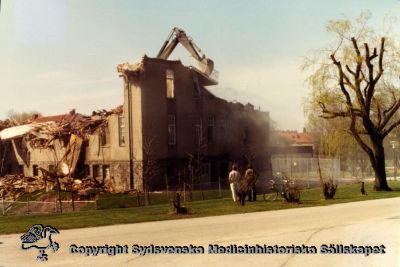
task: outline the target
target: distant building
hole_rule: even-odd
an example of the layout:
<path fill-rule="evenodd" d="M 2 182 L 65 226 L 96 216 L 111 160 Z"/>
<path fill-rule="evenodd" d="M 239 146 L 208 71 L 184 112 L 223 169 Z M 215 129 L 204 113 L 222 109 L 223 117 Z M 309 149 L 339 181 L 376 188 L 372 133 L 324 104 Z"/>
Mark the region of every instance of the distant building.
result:
<path fill-rule="evenodd" d="M 312 133 L 309 133 L 304 130 L 303 132 L 293 131 L 274 131 L 273 135 L 276 140 L 274 140 L 274 145 L 271 149 L 271 157 L 313 157 L 316 152 L 318 147 L 318 143 Z"/>

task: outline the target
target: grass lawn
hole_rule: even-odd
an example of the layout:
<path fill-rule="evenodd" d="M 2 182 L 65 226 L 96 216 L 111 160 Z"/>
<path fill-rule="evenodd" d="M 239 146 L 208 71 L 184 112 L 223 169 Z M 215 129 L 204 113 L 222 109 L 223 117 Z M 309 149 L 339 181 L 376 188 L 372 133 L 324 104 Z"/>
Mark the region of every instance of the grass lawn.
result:
<path fill-rule="evenodd" d="M 318 206 L 357 201 L 396 197 L 400 197 L 400 182 L 396 181 L 390 181 L 389 183 L 393 191 L 389 192 L 376 192 L 372 190 L 373 183 L 366 183 L 367 196 L 360 195 L 360 184 L 346 185 L 339 186 L 335 200 L 324 200 L 320 188 L 308 189 L 303 190 L 301 196 L 301 204 L 288 204 L 279 199 L 273 202 L 264 202 L 260 195 L 257 202 L 247 202 L 243 207 L 233 203 L 231 198 L 216 199 L 210 200 L 187 202 L 185 206 L 189 208 L 190 213 L 187 215 L 176 215 L 172 214 L 170 204 L 163 204 L 147 206 L 126 208 L 95 210 L 61 214 L 32 215 L 18 216 L 0 216 L 0 234 L 21 233 L 27 230 L 34 224 L 39 223 L 53 226 L 59 229 L 64 229 L 99 226 L 117 224 L 136 223 L 140 222 L 166 220 L 220 215 L 274 210 L 281 209 L 296 208 Z"/>

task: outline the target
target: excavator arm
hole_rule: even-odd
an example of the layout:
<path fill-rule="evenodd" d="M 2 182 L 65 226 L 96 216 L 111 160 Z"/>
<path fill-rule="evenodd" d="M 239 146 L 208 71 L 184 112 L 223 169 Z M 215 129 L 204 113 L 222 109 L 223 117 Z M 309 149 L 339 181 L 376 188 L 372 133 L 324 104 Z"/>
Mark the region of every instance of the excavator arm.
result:
<path fill-rule="evenodd" d="M 171 31 L 171 32 L 159 52 L 156 58 L 164 59 L 168 59 L 168 58 L 179 43 L 181 43 L 188 51 L 198 62 L 200 66 L 200 70 L 208 76 L 213 72 L 214 64 L 212 60 L 207 58 L 201 51 L 193 41 L 192 39 L 188 37 L 184 31 L 176 27 Z"/>

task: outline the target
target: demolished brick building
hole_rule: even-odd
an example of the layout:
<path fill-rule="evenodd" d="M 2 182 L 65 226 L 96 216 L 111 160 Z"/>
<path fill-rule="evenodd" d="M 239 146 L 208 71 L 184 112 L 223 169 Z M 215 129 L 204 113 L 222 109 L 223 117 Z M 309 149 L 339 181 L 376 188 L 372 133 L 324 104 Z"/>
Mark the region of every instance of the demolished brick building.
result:
<path fill-rule="evenodd" d="M 128 131 L 131 135 L 127 136 L 131 159 L 139 165 L 146 158 L 148 147 L 143 146 L 151 139 L 152 143 L 152 157 L 160 161 L 162 170 L 152 182 L 156 184 L 163 184 L 164 177 L 168 178 L 170 183 L 177 183 L 180 173 L 191 155 L 201 154 L 202 160 L 201 182 L 207 182 L 218 181 L 219 177 L 225 179 L 228 173 L 229 163 L 241 161 L 243 165 L 252 160 L 258 170 L 268 173 L 269 163 L 268 147 L 269 129 L 269 114 L 255 109 L 251 104 L 232 103 L 217 97 L 204 87 L 216 85 L 216 81 L 194 68 L 183 66 L 181 62 L 148 57 L 144 56 L 139 64 L 120 64 L 117 69 L 124 79 L 124 112 Z M 142 174 L 137 174 L 138 180 L 134 177 L 130 177 L 131 187 L 140 186 Z"/>
<path fill-rule="evenodd" d="M 112 112 L 102 119 L 106 122 L 100 131 L 89 131 L 82 140 L 79 157 L 76 161 L 76 169 L 71 175 L 75 177 L 92 177 L 98 179 L 108 180 L 113 192 L 121 192 L 133 190 L 143 191 L 145 185 L 150 190 L 160 189 L 169 186 L 180 186 L 183 182 L 196 176 L 196 183 L 209 183 L 221 179 L 224 183 L 231 163 L 236 162 L 243 168 L 247 163 L 252 163 L 264 179 L 271 174 L 269 148 L 269 113 L 254 109 L 253 105 L 229 102 L 216 96 L 205 87 L 217 85 L 217 80 L 212 73 L 189 66 L 185 66 L 179 61 L 144 56 L 138 64 L 125 63 L 118 65 L 117 69 L 124 82 L 124 102 L 117 112 Z M 3 151 L 9 151 L 3 162 L 2 174 L 9 173 L 21 173 L 28 177 L 40 175 L 39 168 L 50 171 L 59 167 L 57 163 L 68 154 L 67 151 L 71 144 L 71 131 L 65 136 L 60 135 L 52 141 L 52 149 L 25 145 L 22 138 L 16 138 L 3 143 Z M 33 118 L 31 123 L 62 122 L 73 124 L 75 120 L 79 121 L 82 115 L 75 113 L 65 115 Z"/>

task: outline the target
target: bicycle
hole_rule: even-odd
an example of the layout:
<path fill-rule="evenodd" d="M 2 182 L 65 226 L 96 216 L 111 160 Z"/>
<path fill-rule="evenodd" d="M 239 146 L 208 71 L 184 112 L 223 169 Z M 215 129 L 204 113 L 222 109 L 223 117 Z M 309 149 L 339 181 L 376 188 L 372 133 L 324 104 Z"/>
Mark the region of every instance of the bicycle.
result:
<path fill-rule="evenodd" d="M 264 201 L 272 201 L 270 202 L 277 200 L 278 197 L 282 197 L 283 199 L 283 195 L 287 186 L 288 180 L 285 179 L 285 180 L 274 178 L 276 179 L 273 179 L 269 180 L 269 184 L 270 184 L 266 189 L 263 194 L 263 197 Z"/>

